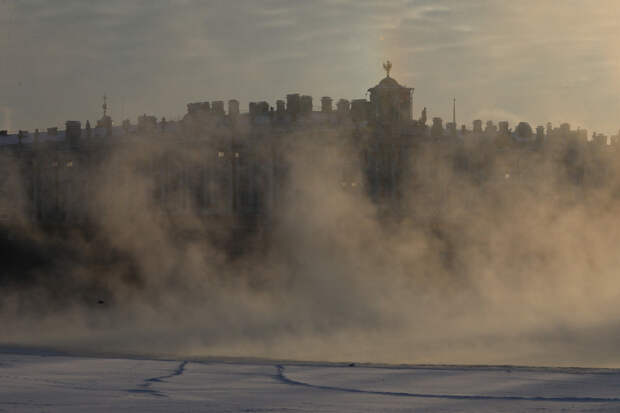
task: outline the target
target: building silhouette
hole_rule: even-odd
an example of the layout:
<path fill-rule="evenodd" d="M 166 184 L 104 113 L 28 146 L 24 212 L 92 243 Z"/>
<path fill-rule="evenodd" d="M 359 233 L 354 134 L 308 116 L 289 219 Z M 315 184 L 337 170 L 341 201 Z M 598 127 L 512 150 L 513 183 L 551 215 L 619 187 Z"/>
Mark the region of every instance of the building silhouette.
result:
<path fill-rule="evenodd" d="M 389 61 L 384 64 L 387 76 L 368 89 L 369 99 L 335 100 L 328 96 L 321 97 L 319 110 L 314 110 L 313 97 L 292 92 L 272 106 L 266 101 L 249 102 L 248 113 L 241 113 L 238 100 L 197 102 L 187 104 L 187 112 L 180 122 L 143 114 L 135 124 L 123 119 L 120 126 L 114 126 L 105 95 L 100 118 L 92 128 L 90 122 L 67 121 L 63 130 L 53 127 L 43 131 L 10 133 L 0 130 L 0 155 L 4 158 L 4 175 L 17 174 L 25 196 L 24 202 L 14 205 L 34 223 L 44 226 L 88 226 L 109 208 L 99 191 L 102 169 L 117 183 L 117 197 L 131 199 L 133 181 L 127 178 L 127 169 L 110 160 L 121 154 L 140 153 L 131 167 L 152 184 L 152 200 L 166 213 L 175 215 L 192 214 L 251 227 L 274 219 L 290 180 L 287 154 L 294 139 L 318 139 L 322 136 L 337 136 L 347 149 L 345 166 L 339 179 L 342 189 L 360 191 L 383 209 L 398 214 L 412 193 L 424 190 L 422 182 L 449 190 L 450 181 L 445 176 L 462 176 L 480 185 L 498 181 L 503 185 L 527 184 L 542 178 L 541 164 L 550 163 L 559 166 L 566 182 L 579 187 L 597 187 L 609 181 L 620 143 L 620 138 L 596 134 L 590 140 L 586 130 L 572 130 L 568 123 L 555 128 L 550 124 L 533 128 L 523 121 L 513 128 L 504 120 L 496 126 L 490 121 L 475 120 L 470 131 L 465 125 L 457 128 L 455 100 L 452 121 L 445 125 L 440 117 L 432 117 L 432 125 L 427 125 L 427 108 L 423 109 L 418 120 L 413 117 L 413 89 L 402 85 L 390 75 L 392 65 Z M 0 211 L 0 219 L 10 219 L 14 211 Z"/>

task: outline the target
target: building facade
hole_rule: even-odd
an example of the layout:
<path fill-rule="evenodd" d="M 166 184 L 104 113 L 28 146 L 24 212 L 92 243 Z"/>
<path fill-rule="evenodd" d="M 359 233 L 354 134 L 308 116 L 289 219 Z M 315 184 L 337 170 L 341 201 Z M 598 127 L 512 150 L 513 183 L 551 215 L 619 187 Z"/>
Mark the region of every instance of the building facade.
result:
<path fill-rule="evenodd" d="M 124 209 L 147 207 L 163 216 L 190 216 L 245 225 L 267 225 L 278 213 L 278 208 L 287 190 L 292 186 L 288 153 L 301 140 L 327 141 L 326 136 L 337 139 L 344 150 L 341 187 L 360 191 L 379 207 L 397 213 L 414 192 L 424 190 L 424 185 L 435 185 L 434 194 L 450 191 L 450 176 L 461 175 L 480 185 L 498 181 L 504 185 L 540 179 L 545 169 L 539 166 L 545 162 L 561 165 L 568 180 L 578 185 L 595 186 L 612 179 L 620 138 L 595 134 L 591 140 L 585 130 L 572 131 L 566 123 L 559 128 L 539 126 L 535 131 L 523 121 L 513 131 L 507 122 L 499 122 L 499 128 L 489 121 L 483 130 L 481 120 L 474 120 L 472 129 L 444 128 L 442 118 L 435 118 L 428 126 L 426 107 L 418 120 L 413 118 L 413 89 L 399 84 L 390 74 L 391 63 L 384 64 L 387 74 L 377 85 L 368 89 L 370 99 L 338 100 L 334 109 L 332 97 L 321 97 L 319 110 L 314 110 L 312 96 L 291 93 L 273 107 L 266 102 L 250 102 L 248 113 L 241 113 L 237 100 L 206 102 L 189 103 L 183 120 L 173 121 L 142 115 L 136 125 L 124 120 L 121 126 L 114 126 L 104 101 L 102 117 L 92 126 L 69 120 L 62 131 L 55 128 L 10 134 L 0 130 L 0 152 L 2 168 L 0 220 L 8 224 L 18 216 L 37 225 L 53 227 L 96 226 L 98 218 L 109 214 L 127 213 Z"/>

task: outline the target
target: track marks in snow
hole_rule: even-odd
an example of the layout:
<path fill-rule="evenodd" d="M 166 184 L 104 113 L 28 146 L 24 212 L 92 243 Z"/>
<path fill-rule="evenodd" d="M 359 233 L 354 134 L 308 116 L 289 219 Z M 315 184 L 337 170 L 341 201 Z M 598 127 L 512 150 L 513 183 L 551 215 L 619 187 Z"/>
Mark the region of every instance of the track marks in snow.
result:
<path fill-rule="evenodd" d="M 159 391 L 152 388 L 151 387 L 153 383 L 159 383 L 164 381 L 167 379 L 182 375 L 184 372 L 188 361 L 182 361 L 179 365 L 171 374 L 145 379 L 143 383 L 139 384 L 137 389 L 126 390 L 130 393 L 143 394 L 147 394 L 158 397 L 167 397 L 165 394 Z"/>
<path fill-rule="evenodd" d="M 188 361 L 183 361 L 172 373 L 168 375 L 151 378 L 145 380 L 145 382 L 149 383 L 156 382 L 161 382 L 166 379 L 182 375 L 184 372 L 185 368 L 188 363 Z"/>
<path fill-rule="evenodd" d="M 480 395 L 439 394 L 412 393 L 406 392 L 396 392 L 367 390 L 318 385 L 295 380 L 288 377 L 284 374 L 285 367 L 282 365 L 276 365 L 277 370 L 276 379 L 283 383 L 322 390 L 389 396 L 403 397 L 424 398 L 464 400 L 516 401 L 557 402 L 582 403 L 620 403 L 620 398 L 584 397 L 554 397 L 532 396 L 502 396 Z"/>

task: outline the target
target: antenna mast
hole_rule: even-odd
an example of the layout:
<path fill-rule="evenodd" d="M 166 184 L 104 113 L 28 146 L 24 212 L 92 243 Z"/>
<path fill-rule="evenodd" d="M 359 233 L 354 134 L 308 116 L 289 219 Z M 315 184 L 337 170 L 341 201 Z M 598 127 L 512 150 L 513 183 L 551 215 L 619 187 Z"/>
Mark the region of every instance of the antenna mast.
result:
<path fill-rule="evenodd" d="M 456 130 L 456 98 L 453 98 L 453 121 L 454 127 Z"/>
<path fill-rule="evenodd" d="M 107 98 L 106 94 L 104 94 L 103 99 L 103 103 L 102 107 L 103 111 L 103 117 L 105 118 L 107 115 L 107 107 L 108 109 L 107 102 Z"/>

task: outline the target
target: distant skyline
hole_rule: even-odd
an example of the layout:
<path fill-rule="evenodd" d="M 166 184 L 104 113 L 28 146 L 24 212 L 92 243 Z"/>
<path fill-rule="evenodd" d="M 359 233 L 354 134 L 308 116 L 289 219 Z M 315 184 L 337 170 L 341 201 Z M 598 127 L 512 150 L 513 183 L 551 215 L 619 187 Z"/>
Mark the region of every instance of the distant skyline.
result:
<path fill-rule="evenodd" d="M 173 119 L 184 115 L 187 102 L 238 99 L 245 113 L 249 101 L 266 100 L 272 105 L 288 93 L 311 94 L 317 107 L 321 96 L 351 99 L 364 97 L 367 90 L 385 76 L 381 63 L 389 58 L 393 63 L 392 76 L 405 86 L 414 87 L 414 118 L 426 106 L 430 117 L 452 118 L 452 97 L 457 99 L 457 123 L 470 125 L 473 119 L 517 122 L 523 120 L 533 124 L 569 122 L 572 126 L 613 135 L 620 127 L 620 6 L 616 0 L 518 0 L 319 0 L 305 3 L 277 0 L 200 1 L 196 0 L 111 0 L 95 3 L 73 0 L 0 0 L 0 129 L 18 130 L 62 126 L 67 119 L 93 122 L 101 116 L 102 95 L 107 94 L 110 114 L 117 124 L 145 113 Z"/>

